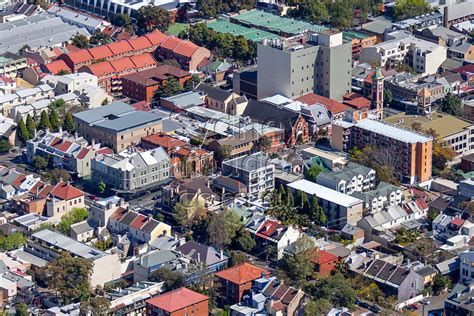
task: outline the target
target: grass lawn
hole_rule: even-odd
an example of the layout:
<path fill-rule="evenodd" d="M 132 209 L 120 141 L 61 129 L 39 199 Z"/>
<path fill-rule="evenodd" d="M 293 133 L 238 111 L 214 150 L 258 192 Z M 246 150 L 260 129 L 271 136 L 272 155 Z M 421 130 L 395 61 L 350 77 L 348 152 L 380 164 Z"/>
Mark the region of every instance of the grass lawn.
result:
<path fill-rule="evenodd" d="M 189 28 L 189 25 L 185 23 L 173 23 L 175 24 L 170 25 L 168 29 L 167 28 L 167 32 L 171 34 L 172 35 L 178 36 L 179 33 L 183 30 L 185 30 Z"/>

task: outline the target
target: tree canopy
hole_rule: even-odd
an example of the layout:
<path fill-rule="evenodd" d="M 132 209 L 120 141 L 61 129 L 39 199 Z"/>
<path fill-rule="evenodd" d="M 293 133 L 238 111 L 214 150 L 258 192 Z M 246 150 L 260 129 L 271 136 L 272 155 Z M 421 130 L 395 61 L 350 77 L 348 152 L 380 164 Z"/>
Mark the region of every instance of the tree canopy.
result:
<path fill-rule="evenodd" d="M 80 222 L 87 218 L 88 214 L 87 210 L 83 208 L 74 208 L 67 214 L 62 217 L 58 225 L 58 228 L 60 232 L 66 235 L 69 235 L 70 229 L 73 224 Z"/>
<path fill-rule="evenodd" d="M 0 238 L 0 250 L 3 251 L 10 251 L 18 248 L 26 243 L 27 239 L 28 238 L 21 233 L 19 232 L 15 232 L 8 235 L 1 235 Z"/>
<path fill-rule="evenodd" d="M 451 93 L 448 93 L 441 101 L 439 108 L 440 111 L 456 116 L 461 116 L 462 112 L 462 103 L 461 99 L 457 96 Z"/>
<path fill-rule="evenodd" d="M 157 29 L 163 32 L 167 30 L 169 26 L 172 22 L 172 17 L 170 13 L 166 10 L 158 6 L 151 5 L 147 5 L 142 7 L 138 10 L 137 21 L 138 26 L 141 30 L 150 31 L 154 29 Z"/>
<path fill-rule="evenodd" d="M 223 211 L 213 215 L 210 219 L 208 227 L 209 242 L 217 248 L 220 249 L 224 249 L 225 246 L 230 245 L 232 241 L 237 234 L 241 227 L 240 219 L 237 214 L 228 209 L 224 209 Z"/>
<path fill-rule="evenodd" d="M 397 20 L 402 20 L 410 18 L 428 13 L 433 10 L 430 5 L 426 0 L 396 0 L 394 10 L 394 15 Z"/>
<path fill-rule="evenodd" d="M 86 48 L 89 44 L 89 40 L 86 36 L 78 33 L 71 38 L 71 43 L 79 48 Z"/>

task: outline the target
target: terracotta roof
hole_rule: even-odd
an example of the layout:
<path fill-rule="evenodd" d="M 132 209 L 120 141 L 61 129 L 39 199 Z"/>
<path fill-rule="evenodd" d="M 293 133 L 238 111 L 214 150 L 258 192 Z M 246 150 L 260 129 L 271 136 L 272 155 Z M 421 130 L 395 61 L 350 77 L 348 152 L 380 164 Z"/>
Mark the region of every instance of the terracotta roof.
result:
<path fill-rule="evenodd" d="M 270 238 L 278 240 L 281 238 L 287 227 L 277 221 L 271 220 L 267 220 L 257 232 L 256 235 L 262 238 L 266 239 Z"/>
<path fill-rule="evenodd" d="M 284 306 L 282 302 L 280 301 L 278 301 L 274 303 L 273 306 L 272 306 L 275 311 L 282 311 L 284 308 Z"/>
<path fill-rule="evenodd" d="M 145 37 L 154 45 L 160 45 L 164 40 L 168 38 L 168 36 L 167 36 L 158 30 L 155 30 L 155 31 L 145 35 L 144 37 Z"/>
<path fill-rule="evenodd" d="M 88 69 L 89 72 L 94 75 L 98 77 L 100 77 L 106 75 L 113 74 L 115 71 L 114 66 L 113 68 L 111 64 L 109 61 L 105 61 L 103 62 L 102 62 L 83 67 L 83 68 L 80 69 Z"/>
<path fill-rule="evenodd" d="M 81 148 L 81 150 L 76 154 L 75 158 L 79 160 L 84 159 L 86 157 L 90 150 L 87 148 Z"/>
<path fill-rule="evenodd" d="M 95 152 L 98 154 L 112 154 L 114 153 L 113 150 L 109 149 L 111 148 L 105 147 L 103 147 L 99 149 Z"/>
<path fill-rule="evenodd" d="M 149 66 L 156 65 L 156 61 L 150 53 L 143 53 L 143 54 L 132 56 L 130 58 L 136 68 L 143 68 Z"/>
<path fill-rule="evenodd" d="M 148 105 L 146 101 L 141 101 L 131 104 L 131 106 L 140 111 L 144 111 L 147 112 L 151 110 L 150 106 Z"/>
<path fill-rule="evenodd" d="M 121 41 L 105 45 L 112 51 L 113 54 L 121 54 L 129 52 L 133 50 L 132 46 L 125 40 L 123 40 Z"/>
<path fill-rule="evenodd" d="M 360 95 L 356 93 L 352 92 L 343 96 L 344 101 L 342 102 L 345 104 L 355 109 L 358 109 L 369 108 L 371 104 L 371 101 L 361 95 Z"/>
<path fill-rule="evenodd" d="M 259 278 L 263 275 L 270 276 L 270 272 L 254 265 L 248 263 L 244 263 L 239 265 L 226 269 L 216 273 L 215 276 L 226 280 L 239 285 L 244 284 Z"/>
<path fill-rule="evenodd" d="M 183 41 L 174 49 L 173 53 L 178 54 L 187 57 L 192 57 L 193 53 L 200 47 L 195 44 L 191 42 L 187 41 Z"/>
<path fill-rule="evenodd" d="M 311 105 L 316 104 L 316 103 L 324 105 L 327 109 L 329 111 L 333 113 L 333 114 L 337 114 L 345 111 L 347 107 L 343 104 L 337 101 L 327 98 L 323 96 L 312 93 L 308 93 L 296 99 L 296 100 L 306 104 Z"/>
<path fill-rule="evenodd" d="M 119 73 L 122 72 L 133 69 L 135 69 L 135 65 L 134 64 L 129 57 L 126 57 L 110 61 L 111 66 L 114 68 L 115 72 Z"/>
<path fill-rule="evenodd" d="M 44 186 L 40 189 L 39 195 L 41 198 L 45 198 L 49 195 L 53 188 L 53 186 L 52 186 L 48 184 Z"/>
<path fill-rule="evenodd" d="M 151 305 L 160 309 L 171 313 L 182 309 L 189 306 L 208 300 L 208 297 L 183 287 L 179 289 L 156 296 L 146 301 L 147 304 Z"/>
<path fill-rule="evenodd" d="M 82 191 L 67 183 L 61 182 L 56 185 L 52 190 L 50 194 L 63 200 L 68 200 L 72 199 L 77 198 L 84 195 Z"/>
<path fill-rule="evenodd" d="M 54 148 L 62 152 L 67 152 L 67 151 L 72 144 L 73 143 L 67 140 L 65 140 L 60 143 L 61 144 L 55 144 L 57 145 L 53 146 Z"/>
<path fill-rule="evenodd" d="M 41 69 L 46 72 L 56 75 L 63 71 L 71 72 L 71 70 L 63 60 L 58 60 L 51 62 L 41 66 Z"/>
<path fill-rule="evenodd" d="M 321 250 L 316 250 L 313 252 L 312 261 L 315 263 L 320 265 L 326 263 L 339 260 L 337 256 L 325 251 Z"/>
<path fill-rule="evenodd" d="M 184 78 L 190 75 L 190 73 L 175 67 L 167 65 L 161 65 L 156 67 L 131 74 L 126 76 L 126 79 L 134 82 L 144 86 L 149 86 L 158 84 L 165 80 L 170 76 L 178 78 Z"/>
<path fill-rule="evenodd" d="M 425 200 L 426 199 L 420 198 L 418 198 L 415 202 L 420 209 L 423 210 L 427 210 L 429 207 Z"/>
<path fill-rule="evenodd" d="M 100 59 L 104 59 L 113 56 L 113 54 L 111 50 L 105 45 L 101 45 L 93 48 L 88 49 L 89 53 L 97 60 Z"/>
<path fill-rule="evenodd" d="M 456 217 L 451 220 L 451 224 L 457 226 L 462 226 L 464 223 L 466 221 L 458 217 Z"/>
<path fill-rule="evenodd" d="M 133 49 L 136 50 L 140 50 L 149 48 L 153 46 L 153 45 L 147 37 L 143 36 L 128 40 L 128 42 Z"/>
<path fill-rule="evenodd" d="M 21 184 L 26 178 L 27 177 L 23 174 L 19 174 L 17 178 L 11 183 L 13 187 L 18 188 Z"/>
<path fill-rule="evenodd" d="M 173 150 L 177 147 L 181 146 L 185 146 L 187 143 L 183 141 L 165 134 L 153 134 L 149 136 L 142 138 L 142 141 L 144 141 L 157 146 L 158 147 L 163 147 L 168 153 Z"/>
<path fill-rule="evenodd" d="M 174 51 L 180 43 L 185 41 L 173 36 L 169 36 L 166 40 L 162 42 L 160 47 L 166 49 L 171 50 L 169 51 Z"/>
<path fill-rule="evenodd" d="M 145 223 L 146 223 L 148 219 L 146 216 L 139 214 L 130 224 L 129 226 L 137 230 L 140 230 Z"/>
<path fill-rule="evenodd" d="M 116 221 L 120 221 L 127 213 L 128 212 L 125 208 L 121 207 L 118 207 L 115 212 L 112 214 L 110 218 Z"/>
<path fill-rule="evenodd" d="M 67 48 L 68 53 L 77 52 L 81 50 L 81 49 L 76 46 L 71 44 L 66 44 L 68 45 L 65 45 L 66 50 Z"/>
<path fill-rule="evenodd" d="M 67 55 L 71 61 L 75 64 L 77 64 L 87 62 L 93 60 L 94 58 L 89 52 L 87 49 L 82 49 L 80 50 L 75 52 L 71 52 L 67 54 Z"/>

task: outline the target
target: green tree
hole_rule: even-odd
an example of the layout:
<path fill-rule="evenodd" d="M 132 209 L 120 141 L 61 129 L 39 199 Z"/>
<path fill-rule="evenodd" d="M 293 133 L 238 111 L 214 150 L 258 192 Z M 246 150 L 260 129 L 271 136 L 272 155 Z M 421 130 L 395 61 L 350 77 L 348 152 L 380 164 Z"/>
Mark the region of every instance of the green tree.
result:
<path fill-rule="evenodd" d="M 245 37 L 241 36 L 238 36 L 233 38 L 232 56 L 234 59 L 244 61 L 249 59 L 250 58 L 249 53 L 250 55 L 250 46 L 249 42 Z"/>
<path fill-rule="evenodd" d="M 41 113 L 40 120 L 38 127 L 41 130 L 51 129 L 51 126 L 48 115 L 46 111 L 42 111 Z"/>
<path fill-rule="evenodd" d="M 79 257 L 73 257 L 67 252 L 62 252 L 57 259 L 51 262 L 46 266 L 35 271 L 35 279 L 43 285 L 51 290 L 55 291 L 58 301 L 62 304 L 68 304 L 72 302 L 88 300 L 90 295 L 91 288 L 90 283 L 90 278 L 92 274 L 93 264 L 90 260 Z"/>
<path fill-rule="evenodd" d="M 303 18 L 309 22 L 316 24 L 323 24 L 329 22 L 330 18 L 329 12 L 325 2 L 321 0 L 304 0 L 299 2 L 297 7 L 292 9 L 288 9 L 288 16 L 298 18 Z"/>
<path fill-rule="evenodd" d="M 89 40 L 86 36 L 78 33 L 72 37 L 71 40 L 71 44 L 78 47 L 79 48 L 86 48 L 89 44 Z"/>
<path fill-rule="evenodd" d="M 35 136 L 36 127 L 36 123 L 30 114 L 28 114 L 26 120 L 26 127 L 30 138 L 33 139 Z"/>
<path fill-rule="evenodd" d="M 231 267 L 234 266 L 247 262 L 245 253 L 238 251 L 232 251 L 230 254 L 229 264 Z"/>
<path fill-rule="evenodd" d="M 433 279 L 432 289 L 435 294 L 438 295 L 446 289 L 451 287 L 452 283 L 450 278 L 441 274 L 437 274 Z"/>
<path fill-rule="evenodd" d="M 173 78 L 168 78 L 164 84 L 156 91 L 156 96 L 159 98 L 167 97 L 172 96 L 179 93 L 183 91 L 183 88 L 177 79 Z"/>
<path fill-rule="evenodd" d="M 224 209 L 224 210 L 218 213 L 211 216 L 208 227 L 209 242 L 217 248 L 219 249 L 223 249 L 232 242 L 237 233 L 241 228 L 240 220 L 237 214 L 233 212 L 228 209 Z"/>
<path fill-rule="evenodd" d="M 138 11 L 137 20 L 137 24 L 139 28 L 146 31 L 150 31 L 156 28 L 163 32 L 167 30 L 169 26 L 172 22 L 172 17 L 170 13 L 166 10 L 158 6 L 150 5 L 141 7 Z"/>
<path fill-rule="evenodd" d="M 373 302 L 380 302 L 381 298 L 385 297 L 384 296 L 383 292 L 377 284 L 373 282 L 372 282 L 367 285 L 365 285 L 357 290 L 357 296 L 366 301 Z"/>
<path fill-rule="evenodd" d="M 170 271 L 169 269 L 165 268 L 159 268 L 159 269 L 153 272 L 150 276 L 150 281 L 155 282 L 165 282 L 165 287 L 167 291 L 170 291 L 181 287 L 184 286 L 185 282 L 185 275 L 182 273 L 178 271 Z"/>
<path fill-rule="evenodd" d="M 317 197 L 314 194 L 311 199 L 311 207 L 310 214 L 309 214 L 311 219 L 319 224 L 321 224 L 319 221 L 321 217 L 321 213 L 324 213 L 324 211 L 320 205 L 319 205 Z"/>
<path fill-rule="evenodd" d="M 63 169 L 56 168 L 43 175 L 54 185 L 60 182 L 67 182 L 71 180 L 71 176 L 69 172 Z"/>
<path fill-rule="evenodd" d="M 29 314 L 28 309 L 28 305 L 24 303 L 19 303 L 15 305 L 15 316 L 28 316 Z"/>
<path fill-rule="evenodd" d="M 250 232 L 244 229 L 241 229 L 235 241 L 238 248 L 243 251 L 247 253 L 251 251 L 256 245 L 256 243 Z"/>
<path fill-rule="evenodd" d="M 331 23 L 334 27 L 342 29 L 347 29 L 352 26 L 353 12 L 353 8 L 350 2 L 343 0 L 335 0 L 329 4 L 329 10 L 331 18 Z"/>
<path fill-rule="evenodd" d="M 304 307 L 304 316 L 322 316 L 327 315 L 328 312 L 332 309 L 333 305 L 331 301 L 327 299 L 315 299 L 317 300 L 312 300 L 307 303 Z"/>
<path fill-rule="evenodd" d="M 35 169 L 39 171 L 44 170 L 48 167 L 48 161 L 46 158 L 39 156 L 35 156 L 33 159 L 33 165 Z"/>
<path fill-rule="evenodd" d="M 323 170 L 320 166 L 316 164 L 312 164 L 310 168 L 309 169 L 305 171 L 304 175 L 306 180 L 313 181 L 311 182 L 316 182 L 316 179 L 317 177 Z"/>
<path fill-rule="evenodd" d="M 97 31 L 97 32 L 92 35 L 90 39 L 90 44 L 93 45 L 104 45 L 109 44 L 113 42 L 113 40 L 109 34 L 103 33 Z"/>
<path fill-rule="evenodd" d="M 0 153 L 6 153 L 10 151 L 13 147 L 13 146 L 9 141 L 8 139 L 2 139 L 4 138 L 0 139 Z"/>
<path fill-rule="evenodd" d="M 393 99 L 393 95 L 390 89 L 384 89 L 383 92 L 384 100 L 384 104 L 386 105 L 390 105 L 392 103 Z"/>
<path fill-rule="evenodd" d="M 450 93 L 448 93 L 444 99 L 442 99 L 439 109 L 440 111 L 456 116 L 461 116 L 462 112 L 462 103 L 461 99 L 457 96 Z"/>
<path fill-rule="evenodd" d="M 430 4 L 425 0 L 396 0 L 394 10 L 394 15 L 397 20 L 402 20 L 410 18 L 428 13 L 432 11 Z"/>
<path fill-rule="evenodd" d="M 75 123 L 72 114 L 69 112 L 67 112 L 63 123 L 63 128 L 66 130 L 71 134 L 75 132 Z"/>
<path fill-rule="evenodd" d="M 200 77 L 198 75 L 194 74 L 192 74 L 190 78 L 190 79 L 187 80 L 184 85 L 184 90 L 186 91 L 190 91 L 194 89 L 201 81 Z"/>
<path fill-rule="evenodd" d="M 0 238 L 0 249 L 3 251 L 10 251 L 18 248 L 26 243 L 27 239 L 22 233 L 18 232 L 14 232 L 14 233 L 7 235 L 1 235 Z"/>
<path fill-rule="evenodd" d="M 110 301 L 107 298 L 99 296 L 96 296 L 96 297 L 85 300 L 80 303 L 80 315 L 102 315 L 104 316 L 109 314 Z"/>
<path fill-rule="evenodd" d="M 341 273 L 336 273 L 330 277 L 319 279 L 307 286 L 306 290 L 307 294 L 311 295 L 320 299 L 326 299 L 331 301 L 334 307 L 348 307 L 349 309 L 353 309 L 356 298 L 356 293 L 349 282 Z"/>
<path fill-rule="evenodd" d="M 122 27 L 126 27 L 131 25 L 132 23 L 132 21 L 129 15 L 127 14 L 116 14 L 113 21 L 116 26 Z"/>
<path fill-rule="evenodd" d="M 24 120 L 23 122 L 23 118 L 21 118 L 18 123 L 18 130 L 17 128 L 19 138 L 22 142 L 26 142 L 27 140 L 31 139 L 30 134 L 28 131 L 27 126 L 26 127 Z"/>
<path fill-rule="evenodd" d="M 74 208 L 68 213 L 61 217 L 61 219 L 58 225 L 58 230 L 62 233 L 69 236 L 71 225 L 80 222 L 86 219 L 88 215 L 88 211 L 86 209 L 82 208 Z"/>
<path fill-rule="evenodd" d="M 102 194 L 105 192 L 106 188 L 106 184 L 105 182 L 101 180 L 101 181 L 98 182 L 98 191 L 101 195 Z"/>
<path fill-rule="evenodd" d="M 233 148 L 229 145 L 222 145 L 218 150 L 216 153 L 216 156 L 217 160 L 222 162 L 224 160 L 231 157 L 232 149 Z"/>
<path fill-rule="evenodd" d="M 109 239 L 98 240 L 94 245 L 94 247 L 103 251 L 104 251 L 111 248 L 113 246 L 113 242 L 112 238 L 107 238 Z"/>
<path fill-rule="evenodd" d="M 51 102 L 48 106 L 50 110 L 62 110 L 65 106 L 65 101 L 61 98 Z"/>
<path fill-rule="evenodd" d="M 58 131 L 60 126 L 61 126 L 61 122 L 60 121 L 57 113 L 55 110 L 51 110 L 50 113 L 49 120 L 51 128 L 51 129 L 53 132 L 57 132 Z"/>
<path fill-rule="evenodd" d="M 300 282 L 306 281 L 314 272 L 314 264 L 312 258 L 315 250 L 315 246 L 313 242 L 310 238 L 303 234 L 293 245 L 294 249 L 293 254 L 285 256 L 284 260 L 284 264 L 285 270 L 288 274 L 291 279 Z"/>

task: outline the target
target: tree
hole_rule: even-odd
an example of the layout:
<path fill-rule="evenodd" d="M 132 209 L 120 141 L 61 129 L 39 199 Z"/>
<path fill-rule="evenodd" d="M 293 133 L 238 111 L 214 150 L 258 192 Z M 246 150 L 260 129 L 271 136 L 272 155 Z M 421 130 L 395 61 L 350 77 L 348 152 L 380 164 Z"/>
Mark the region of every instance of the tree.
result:
<path fill-rule="evenodd" d="M 448 93 L 445 98 L 443 98 L 439 107 L 439 110 L 448 114 L 450 114 L 456 116 L 461 116 L 462 114 L 462 103 L 461 99 L 457 96 L 452 94 L 453 93 Z"/>
<path fill-rule="evenodd" d="M 325 299 L 330 300 L 335 307 L 347 307 L 352 310 L 356 299 L 356 293 L 346 278 L 340 273 L 337 273 L 332 276 L 325 278 L 316 280 L 315 282 L 307 286 L 307 293 L 319 299 Z"/>
<path fill-rule="evenodd" d="M 392 90 L 386 89 L 383 90 L 384 97 L 384 101 L 385 105 L 390 105 L 392 103 L 393 99 L 393 95 L 391 91 Z"/>
<path fill-rule="evenodd" d="M 99 296 L 97 296 L 81 302 L 80 305 L 80 315 L 108 315 L 109 308 L 110 306 L 110 302 L 107 298 Z"/>
<path fill-rule="evenodd" d="M 48 115 L 46 111 L 42 111 L 41 113 L 40 120 L 38 127 L 41 130 L 51 129 L 51 126 Z"/>
<path fill-rule="evenodd" d="M 232 149 L 233 148 L 229 145 L 222 145 L 218 150 L 216 154 L 216 156 L 217 160 L 221 161 L 221 162 L 226 159 L 231 157 Z"/>
<path fill-rule="evenodd" d="M 26 244 L 27 238 L 26 236 L 19 232 L 14 232 L 14 233 L 7 235 L 1 235 L 0 238 L 0 249 L 3 251 L 10 251 L 16 249 L 25 244 Z"/>
<path fill-rule="evenodd" d="M 48 106 L 50 110 L 60 110 L 64 108 L 65 106 L 65 101 L 61 98 L 51 102 Z"/>
<path fill-rule="evenodd" d="M 17 303 L 19 304 L 15 305 L 15 316 L 28 316 L 29 314 L 28 309 L 28 305 L 24 303 Z"/>
<path fill-rule="evenodd" d="M 236 240 L 235 239 L 238 248 L 247 253 L 251 251 L 256 245 L 256 243 L 250 232 L 244 229 L 241 229 Z"/>
<path fill-rule="evenodd" d="M 219 213 L 212 215 L 209 222 L 208 228 L 209 242 L 217 248 L 219 249 L 223 249 L 232 242 L 237 233 L 241 228 L 240 220 L 237 214 L 233 212 L 226 208 Z"/>
<path fill-rule="evenodd" d="M 123 27 L 131 26 L 132 22 L 129 15 L 127 14 L 123 14 L 123 13 L 121 14 L 116 14 L 113 20 L 113 21 L 116 26 Z"/>
<path fill-rule="evenodd" d="M 106 189 L 106 185 L 104 181 L 103 182 L 102 180 L 98 182 L 98 191 L 101 195 L 102 194 L 104 193 Z"/>
<path fill-rule="evenodd" d="M 229 264 L 231 267 L 234 266 L 247 262 L 245 253 L 238 251 L 232 251 L 230 254 Z"/>
<path fill-rule="evenodd" d="M 61 233 L 65 235 L 69 235 L 71 226 L 72 225 L 76 223 L 80 222 L 84 220 L 88 217 L 88 213 L 89 214 L 87 210 L 83 208 L 73 208 L 69 213 L 64 215 L 61 219 L 58 225 L 58 229 Z"/>
<path fill-rule="evenodd" d="M 288 9 L 288 16 L 298 18 L 304 18 L 309 22 L 316 24 L 322 24 L 326 23 L 330 20 L 330 16 L 327 8 L 325 3 L 321 0 L 313 0 L 315 1 L 308 0 L 304 0 L 299 2 L 297 7 L 292 9 Z"/>
<path fill-rule="evenodd" d="M 432 283 L 433 292 L 437 295 L 438 295 L 446 289 L 451 287 L 452 283 L 450 278 L 441 274 L 437 274 L 433 279 L 433 285 Z"/>
<path fill-rule="evenodd" d="M 21 117 L 18 123 L 18 130 L 17 128 L 19 138 L 22 142 L 26 142 L 27 140 L 31 139 L 30 134 L 28 131 L 27 126 L 26 126 L 24 121 L 23 120 Z"/>
<path fill-rule="evenodd" d="M 89 41 L 87 37 L 87 36 L 78 33 L 72 37 L 71 40 L 71 44 L 78 47 L 79 48 L 85 48 L 89 45 Z"/>
<path fill-rule="evenodd" d="M 79 257 L 73 257 L 67 252 L 61 252 L 58 258 L 47 265 L 35 271 L 35 280 L 36 280 L 45 287 L 56 292 L 57 299 L 62 304 L 68 304 L 72 302 L 87 300 L 89 298 L 91 289 L 90 282 L 90 278 L 92 274 L 93 264 L 90 260 Z"/>
<path fill-rule="evenodd" d="M 380 302 L 380 301 L 384 296 L 383 292 L 377 284 L 373 282 L 372 282 L 367 285 L 365 285 L 357 290 L 357 294 L 361 299 L 372 302 Z"/>
<path fill-rule="evenodd" d="M 306 235 L 302 235 L 293 245 L 294 249 L 293 254 L 285 257 L 284 262 L 285 270 L 292 279 L 301 282 L 306 280 L 313 274 L 314 268 L 314 264 L 312 258 L 314 254 L 315 248 L 314 242 Z"/>
<path fill-rule="evenodd" d="M 428 13 L 432 11 L 429 3 L 425 0 L 398 0 L 395 2 L 394 13 L 395 18 L 399 21 Z"/>
<path fill-rule="evenodd" d="M 56 168 L 45 174 L 45 177 L 49 179 L 52 184 L 54 185 L 60 182 L 67 182 L 71 180 L 71 176 L 69 172 L 63 169 Z"/>
<path fill-rule="evenodd" d="M 155 282 L 165 282 L 165 287 L 167 291 L 170 291 L 181 287 L 184 286 L 185 282 L 185 278 L 184 274 L 178 271 L 170 271 L 169 269 L 165 268 L 159 268 L 159 269 L 153 272 L 150 276 L 150 281 Z"/>
<path fill-rule="evenodd" d="M 26 126 L 30 139 L 32 139 L 35 137 L 36 127 L 36 123 L 30 114 L 28 114 L 26 120 Z"/>
<path fill-rule="evenodd" d="M 433 150 L 432 159 L 433 169 L 433 173 L 438 174 L 446 168 L 447 163 L 453 160 L 456 155 L 455 151 L 451 147 L 447 147 L 443 145 L 443 141 L 436 132 L 434 129 L 430 129 L 424 132 L 432 137 L 433 137 Z"/>
<path fill-rule="evenodd" d="M 353 13 L 353 9 L 351 5 L 347 1 L 341 0 L 337 0 L 329 3 L 329 10 L 331 17 L 331 23 L 334 27 L 342 29 L 346 29 L 351 27 L 352 25 Z"/>
<path fill-rule="evenodd" d="M 184 90 L 186 91 L 190 91 L 194 90 L 194 89 L 201 81 L 201 80 L 198 75 L 194 74 L 192 74 L 190 78 L 190 79 L 187 80 L 184 85 Z"/>
<path fill-rule="evenodd" d="M 43 157 L 39 156 L 35 156 L 33 159 L 33 165 L 35 169 L 39 171 L 44 170 L 48 167 L 48 160 Z"/>
<path fill-rule="evenodd" d="M 49 120 L 51 128 L 51 129 L 53 132 L 57 132 L 58 131 L 60 126 L 61 126 L 61 122 L 60 121 L 57 113 L 55 110 L 51 110 L 50 113 Z"/>
<path fill-rule="evenodd" d="M 0 153 L 6 153 L 10 151 L 13 147 L 13 146 L 9 141 L 8 139 L 2 139 L 4 138 L 0 139 Z"/>
<path fill-rule="evenodd" d="M 75 132 L 75 123 L 72 114 L 69 112 L 67 112 L 63 123 L 63 128 L 66 130 L 71 134 Z"/>
<path fill-rule="evenodd" d="M 196 223 L 199 219 L 203 217 L 206 212 L 206 210 L 204 206 L 204 202 L 201 200 L 199 196 L 197 196 L 188 201 L 181 201 L 175 204 L 174 211 L 174 217 L 176 221 L 180 226 L 189 227 Z"/>
<path fill-rule="evenodd" d="M 316 164 L 312 164 L 310 168 L 307 170 L 306 170 L 304 175 L 306 180 L 313 181 L 311 182 L 316 182 L 316 179 L 317 177 L 323 170 L 320 166 Z"/>
<path fill-rule="evenodd" d="M 311 201 L 311 207 L 310 214 L 309 214 L 311 219 L 319 224 L 326 224 L 324 223 L 320 223 L 320 219 L 324 219 L 323 218 L 321 214 L 325 212 L 319 204 L 316 195 L 313 195 Z"/>
<path fill-rule="evenodd" d="M 156 91 L 156 96 L 159 98 L 168 97 L 177 94 L 183 90 L 183 88 L 177 79 L 173 78 L 168 78 L 164 84 Z"/>
<path fill-rule="evenodd" d="M 315 299 L 317 300 L 312 300 L 307 303 L 304 307 L 304 316 L 322 316 L 327 315 L 328 312 L 332 309 L 333 305 L 331 301 L 327 299 Z"/>
<path fill-rule="evenodd" d="M 137 20 L 137 24 L 139 28 L 146 31 L 150 31 L 156 28 L 163 32 L 167 30 L 169 26 L 172 22 L 172 17 L 170 13 L 166 10 L 158 6 L 150 5 L 141 7 L 138 11 Z"/>
<path fill-rule="evenodd" d="M 263 136 L 259 138 L 257 142 L 257 147 L 259 151 L 267 152 L 271 147 L 271 141 L 267 136 Z"/>
<path fill-rule="evenodd" d="M 110 35 L 98 31 L 92 35 L 90 39 L 90 44 L 95 45 L 104 45 L 109 44 L 113 42 L 113 40 Z"/>

